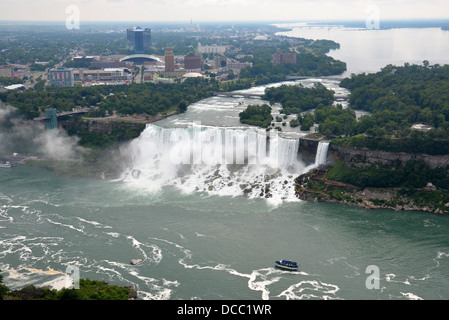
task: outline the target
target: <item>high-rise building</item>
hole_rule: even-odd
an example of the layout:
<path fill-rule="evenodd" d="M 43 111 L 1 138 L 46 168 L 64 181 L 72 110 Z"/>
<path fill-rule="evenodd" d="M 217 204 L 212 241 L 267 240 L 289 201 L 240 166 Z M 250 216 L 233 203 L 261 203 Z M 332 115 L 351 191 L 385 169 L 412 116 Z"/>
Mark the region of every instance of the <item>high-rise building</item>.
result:
<path fill-rule="evenodd" d="M 184 57 L 184 68 L 187 70 L 196 70 L 201 69 L 202 59 L 201 61 L 201 56 L 195 55 L 193 53 L 189 53 L 188 55 Z"/>
<path fill-rule="evenodd" d="M 167 47 L 165 53 L 165 71 L 167 72 L 171 72 L 175 70 L 175 62 L 174 55 L 173 51 L 171 47 Z"/>
<path fill-rule="evenodd" d="M 150 49 L 151 45 L 151 29 L 147 28 L 143 29 L 140 27 L 133 27 L 135 28 L 131 28 L 127 29 L 127 33 L 128 49 L 133 50 L 137 53 L 143 53 L 149 49 Z"/>
<path fill-rule="evenodd" d="M 285 64 L 287 63 L 296 64 L 297 60 L 297 58 L 296 53 L 286 53 L 278 52 L 274 54 L 273 55 L 273 64 L 276 65 Z"/>
<path fill-rule="evenodd" d="M 74 78 L 73 69 L 69 68 L 53 68 L 55 69 L 50 69 L 49 72 L 48 78 L 50 82 L 50 84 L 61 87 L 66 86 L 73 86 L 74 84 Z"/>

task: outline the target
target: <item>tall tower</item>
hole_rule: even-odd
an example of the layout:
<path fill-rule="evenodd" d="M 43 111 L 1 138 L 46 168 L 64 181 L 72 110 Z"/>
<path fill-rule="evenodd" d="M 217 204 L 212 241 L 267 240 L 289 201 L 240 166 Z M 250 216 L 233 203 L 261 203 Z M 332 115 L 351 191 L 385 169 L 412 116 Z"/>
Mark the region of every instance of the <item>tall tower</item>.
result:
<path fill-rule="evenodd" d="M 46 123 L 46 129 L 49 130 L 57 129 L 58 128 L 57 113 L 56 109 L 54 108 L 50 109 L 46 109 L 45 112 L 46 116 L 49 118 Z"/>
<path fill-rule="evenodd" d="M 151 48 L 151 29 L 147 28 L 143 29 L 139 27 L 136 28 L 131 28 L 127 29 L 127 33 L 128 49 L 134 50 L 137 53 L 142 53 Z"/>
<path fill-rule="evenodd" d="M 167 47 L 166 49 L 165 56 L 165 70 L 166 72 L 170 72 L 175 71 L 174 59 L 174 55 L 173 51 L 171 47 Z"/>

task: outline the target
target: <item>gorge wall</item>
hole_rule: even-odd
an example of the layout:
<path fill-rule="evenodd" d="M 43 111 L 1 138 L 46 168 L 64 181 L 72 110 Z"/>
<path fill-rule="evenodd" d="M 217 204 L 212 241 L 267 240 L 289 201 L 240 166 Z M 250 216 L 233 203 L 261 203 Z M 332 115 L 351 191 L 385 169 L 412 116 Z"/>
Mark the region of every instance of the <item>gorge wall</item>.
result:
<path fill-rule="evenodd" d="M 389 152 L 377 150 L 370 150 L 365 148 L 359 149 L 348 147 L 343 147 L 330 143 L 328 157 L 330 161 L 343 160 L 347 162 L 358 163 L 362 164 L 365 163 L 379 163 L 384 165 L 393 166 L 404 165 L 411 160 L 422 160 L 431 168 L 449 168 L 449 155 L 433 156 L 425 154 L 415 154 L 396 152 Z M 307 163 L 313 163 L 320 141 L 323 141 L 323 138 L 309 138 L 305 137 L 300 139 L 299 150 L 299 156 L 301 160 Z"/>
<path fill-rule="evenodd" d="M 449 167 L 449 155 L 436 156 L 432 156 L 424 154 L 417 154 L 401 153 L 381 151 L 380 150 L 358 149 L 338 146 L 331 144 L 329 148 L 329 156 L 335 160 L 341 159 L 347 162 L 358 163 L 378 163 L 390 166 L 405 165 L 410 160 L 422 160 L 431 168 L 445 168 Z"/>

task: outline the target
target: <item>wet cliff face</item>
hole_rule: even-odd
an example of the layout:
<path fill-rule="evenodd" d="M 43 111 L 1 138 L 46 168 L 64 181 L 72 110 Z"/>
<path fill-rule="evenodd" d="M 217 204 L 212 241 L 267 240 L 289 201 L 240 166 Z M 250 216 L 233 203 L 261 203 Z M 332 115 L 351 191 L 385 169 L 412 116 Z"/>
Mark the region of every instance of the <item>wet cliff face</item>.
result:
<path fill-rule="evenodd" d="M 145 128 L 145 124 L 139 123 L 135 123 L 123 121 L 96 121 L 92 120 L 84 121 L 78 118 L 72 118 L 67 120 L 59 121 L 61 127 L 68 131 L 70 133 L 90 132 L 105 133 L 111 134 L 114 130 L 122 128 L 129 128 L 138 130 L 143 131 Z"/>
<path fill-rule="evenodd" d="M 318 146 L 320 141 L 318 140 L 300 139 L 300 143 L 298 151 L 298 156 L 301 161 L 307 164 L 312 164 L 315 162 Z"/>
<path fill-rule="evenodd" d="M 398 153 L 364 149 L 359 149 L 337 146 L 331 144 L 330 150 L 333 157 L 342 159 L 348 162 L 359 163 L 380 163 L 384 165 L 392 166 L 405 165 L 410 160 L 422 160 L 431 168 L 447 168 L 449 165 L 449 155 L 441 156 L 431 156 L 423 154 L 416 154 Z"/>

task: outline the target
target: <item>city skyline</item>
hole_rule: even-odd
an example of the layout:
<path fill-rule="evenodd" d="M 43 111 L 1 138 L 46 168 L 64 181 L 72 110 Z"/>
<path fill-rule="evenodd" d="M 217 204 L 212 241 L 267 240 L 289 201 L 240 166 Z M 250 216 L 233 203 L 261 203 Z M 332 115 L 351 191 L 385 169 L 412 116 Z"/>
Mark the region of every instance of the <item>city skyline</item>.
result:
<path fill-rule="evenodd" d="M 114 21 L 118 22 L 133 21 L 150 21 L 161 22 L 188 21 L 192 19 L 197 22 L 204 21 L 260 21 L 331 20 L 365 20 L 372 6 L 376 6 L 379 10 L 380 18 L 386 20 L 445 19 L 449 18 L 449 1 L 439 0 L 420 1 L 414 0 L 395 0 L 391 1 L 379 0 L 323 0 L 319 1 L 303 0 L 176 0 L 169 1 L 155 0 L 51 0 L 33 1 L 29 0 L 1 0 L 0 21 L 65 21 L 69 15 L 73 13 L 74 6 L 79 12 L 80 22 L 86 21 Z"/>

